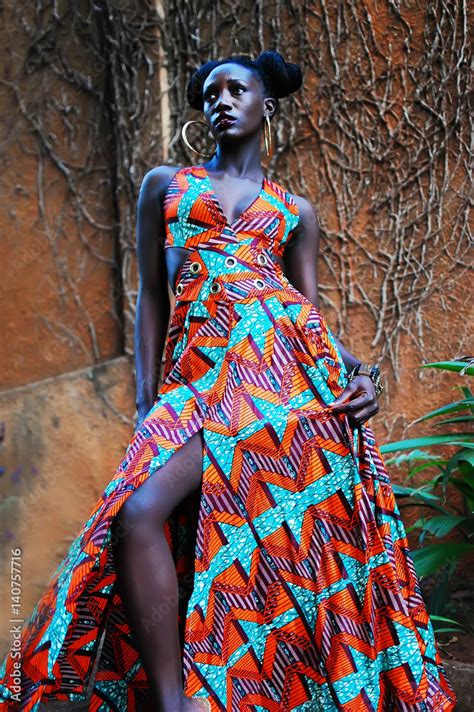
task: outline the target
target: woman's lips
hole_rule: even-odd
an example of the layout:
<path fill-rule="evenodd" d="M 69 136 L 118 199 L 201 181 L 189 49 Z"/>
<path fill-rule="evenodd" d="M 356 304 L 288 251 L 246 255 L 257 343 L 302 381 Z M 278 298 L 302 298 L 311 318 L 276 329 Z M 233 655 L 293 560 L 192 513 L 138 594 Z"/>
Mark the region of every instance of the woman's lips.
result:
<path fill-rule="evenodd" d="M 222 118 L 217 120 L 216 123 L 216 127 L 223 128 L 232 124 L 235 120 L 235 118 L 225 117 Z"/>

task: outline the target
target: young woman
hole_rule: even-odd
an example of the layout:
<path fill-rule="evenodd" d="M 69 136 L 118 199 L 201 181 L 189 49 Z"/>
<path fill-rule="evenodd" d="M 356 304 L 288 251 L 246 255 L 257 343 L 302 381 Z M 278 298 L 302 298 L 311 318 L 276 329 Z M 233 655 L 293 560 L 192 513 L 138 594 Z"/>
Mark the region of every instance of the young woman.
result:
<path fill-rule="evenodd" d="M 272 51 L 253 60 L 240 56 L 205 63 L 190 79 L 187 97 L 192 108 L 201 110 L 217 144 L 212 158 L 203 164 L 181 167 L 160 166 L 145 175 L 139 196 L 137 229 L 140 284 L 136 323 L 137 427 L 123 460 L 53 578 L 22 634 L 21 710 L 32 710 L 48 699 L 82 700 L 91 681 L 90 710 L 218 711 L 305 710 L 437 711 L 453 709 L 456 699 L 444 671 L 407 544 L 406 535 L 387 472 L 367 419 L 378 412 L 379 376 L 377 367 L 364 366 L 336 339 L 319 310 L 317 268 L 319 237 L 317 214 L 311 203 L 263 175 L 260 154 L 262 132 L 268 154 L 271 140 L 270 123 L 280 99 L 301 87 L 301 70 Z M 14 658 L 10 653 L 1 671 L 6 710 L 15 709 Z M 169 330 L 168 282 L 176 294 Z M 159 390 L 159 366 L 164 348 L 165 365 Z"/>

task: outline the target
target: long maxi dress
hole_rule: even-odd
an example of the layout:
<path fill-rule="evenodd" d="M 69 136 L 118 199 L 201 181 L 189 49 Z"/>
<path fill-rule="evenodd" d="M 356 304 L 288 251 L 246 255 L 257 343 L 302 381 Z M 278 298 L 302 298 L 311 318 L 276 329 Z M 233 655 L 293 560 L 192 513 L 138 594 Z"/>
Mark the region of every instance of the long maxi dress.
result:
<path fill-rule="evenodd" d="M 298 206 L 281 184 L 264 177 L 258 197 L 230 224 L 220 205 L 205 167 L 197 165 L 180 168 L 171 181 L 164 199 L 167 248 L 175 246 L 190 250 L 178 274 L 175 305 L 166 342 L 163 381 L 153 406 L 129 443 L 124 458 L 58 567 L 22 632 L 22 690 L 15 698 L 12 679 L 16 660 L 10 651 L 0 669 L 0 699 L 5 710 L 35 710 L 48 700 L 84 701 L 87 684 L 92 690 L 88 708 L 94 712 L 150 710 L 150 689 L 126 617 L 116 582 L 110 524 L 124 502 L 150 475 L 160 477 L 160 468 L 196 431 L 203 430 L 202 487 L 177 506 L 164 526 L 179 580 L 179 624 L 186 695 L 208 698 L 214 712 L 313 711 L 373 712 L 453 710 L 457 699 L 447 678 L 421 592 L 389 476 L 369 423 L 352 429 L 345 414 L 331 414 L 327 407 L 347 385 L 347 372 L 331 330 L 319 310 L 287 280 L 273 255 L 282 255 L 299 222 Z M 150 614 L 151 624 L 158 624 L 162 613 L 159 604 Z"/>

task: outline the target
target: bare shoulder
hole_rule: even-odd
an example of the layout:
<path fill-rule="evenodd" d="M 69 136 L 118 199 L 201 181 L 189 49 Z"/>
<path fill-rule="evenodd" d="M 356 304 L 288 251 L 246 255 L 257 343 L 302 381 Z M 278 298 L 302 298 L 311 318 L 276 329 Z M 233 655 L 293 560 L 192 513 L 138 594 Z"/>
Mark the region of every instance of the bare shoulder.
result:
<path fill-rule="evenodd" d="M 312 202 L 301 196 L 289 193 L 290 197 L 293 199 L 297 206 L 300 217 L 300 226 L 304 228 L 310 227 L 314 227 L 318 225 L 318 214 L 316 209 Z"/>
<path fill-rule="evenodd" d="M 146 201 L 151 200 L 154 202 L 158 199 L 162 198 L 171 181 L 174 176 L 183 166 L 171 165 L 159 165 L 149 170 L 144 176 L 140 188 L 140 198 Z"/>
<path fill-rule="evenodd" d="M 154 253 L 158 245 L 165 246 L 165 230 L 163 198 L 172 179 L 181 166 L 161 165 L 150 169 L 143 177 L 139 193 L 137 207 L 137 246 L 139 255 L 146 255 L 145 260 L 149 260 L 151 265 Z"/>

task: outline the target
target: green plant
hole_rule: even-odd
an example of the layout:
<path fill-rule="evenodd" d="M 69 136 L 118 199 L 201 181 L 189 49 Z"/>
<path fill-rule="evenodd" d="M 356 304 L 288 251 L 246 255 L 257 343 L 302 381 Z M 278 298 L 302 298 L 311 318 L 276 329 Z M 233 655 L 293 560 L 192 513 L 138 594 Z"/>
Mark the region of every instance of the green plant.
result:
<path fill-rule="evenodd" d="M 455 622 L 442 616 L 446 607 L 449 582 L 457 569 L 460 559 L 474 552 L 474 397 L 468 385 L 455 385 L 463 393 L 461 397 L 418 418 L 412 424 L 442 417 L 434 425 L 437 429 L 456 426 L 456 432 L 443 432 L 386 444 L 379 447 L 383 455 L 403 451 L 400 455 L 386 460 L 387 464 L 402 466 L 407 464 L 410 468 L 403 485 L 392 484 L 400 509 L 417 506 L 423 513 L 406 532 L 418 531 L 420 548 L 412 550 L 413 561 L 420 579 L 430 576 L 437 580 L 431 593 L 429 607 L 434 621 Z M 465 377 L 474 375 L 474 357 L 460 357 L 455 360 L 423 364 L 420 368 L 436 368 L 454 372 Z M 441 456 L 435 451 L 440 446 L 457 448 L 447 459 Z M 444 632 L 456 628 L 442 628 L 437 632 Z M 457 431 L 459 425 L 463 432 Z"/>

